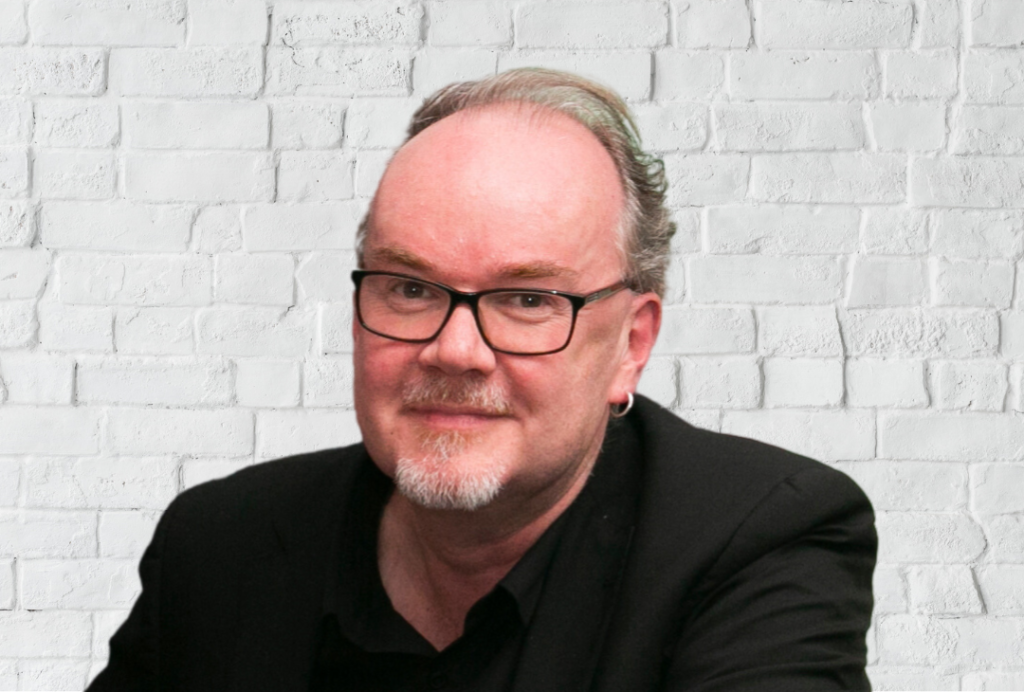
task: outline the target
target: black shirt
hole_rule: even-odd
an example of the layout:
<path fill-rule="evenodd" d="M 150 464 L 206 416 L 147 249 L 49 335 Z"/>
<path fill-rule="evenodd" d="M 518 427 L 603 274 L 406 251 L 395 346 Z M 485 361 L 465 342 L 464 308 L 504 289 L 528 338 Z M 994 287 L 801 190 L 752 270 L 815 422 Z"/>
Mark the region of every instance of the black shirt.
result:
<path fill-rule="evenodd" d="M 392 481 L 369 462 L 354 485 L 360 494 L 350 505 L 331 561 L 336 578 L 325 594 L 311 679 L 311 692 L 403 692 L 407 690 L 464 690 L 505 692 L 515 678 L 518 658 L 543 589 L 547 571 L 563 540 L 574 541 L 574 550 L 587 549 L 586 529 L 594 514 L 629 512 L 636 497 L 628 490 L 639 479 L 639 470 L 630 458 L 637 449 L 611 430 L 585 489 L 567 511 L 562 514 L 490 593 L 475 604 L 466 615 L 463 636 L 438 653 L 392 606 L 381 581 L 377 560 L 377 534 L 383 508 L 393 489 Z M 600 632 L 580 632 L 581 636 L 598 637 Z M 620 556 L 602 555 L 599 560 L 614 560 Z M 601 549 L 596 541 L 591 550 Z"/>

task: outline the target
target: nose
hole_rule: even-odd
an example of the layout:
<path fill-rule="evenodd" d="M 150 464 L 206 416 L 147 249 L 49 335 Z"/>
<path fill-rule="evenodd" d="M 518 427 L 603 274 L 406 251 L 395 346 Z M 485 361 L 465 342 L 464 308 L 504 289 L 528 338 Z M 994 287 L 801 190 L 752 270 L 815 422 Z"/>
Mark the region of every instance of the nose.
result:
<path fill-rule="evenodd" d="M 427 344 L 421 352 L 419 360 L 423 365 L 435 367 L 450 375 L 463 374 L 470 371 L 476 371 L 486 375 L 493 371 L 496 363 L 495 354 L 483 339 L 472 310 L 468 305 L 462 304 L 457 306 L 442 330 L 435 339 Z"/>

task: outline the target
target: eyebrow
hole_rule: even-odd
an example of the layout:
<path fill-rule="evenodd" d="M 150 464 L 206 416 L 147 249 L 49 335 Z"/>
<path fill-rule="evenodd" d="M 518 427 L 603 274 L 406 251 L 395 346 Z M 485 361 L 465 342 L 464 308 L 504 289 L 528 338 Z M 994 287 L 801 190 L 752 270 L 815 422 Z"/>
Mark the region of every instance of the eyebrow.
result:
<path fill-rule="evenodd" d="M 399 248 L 385 246 L 368 251 L 369 259 L 372 260 L 390 264 L 396 264 L 413 270 L 428 271 L 434 269 L 434 265 L 428 261 L 409 251 Z"/>
<path fill-rule="evenodd" d="M 513 279 L 566 278 L 576 278 L 580 275 L 578 271 L 554 262 L 543 261 L 504 265 L 495 275 L 501 279 Z M 431 271 L 435 269 L 435 265 L 412 252 L 398 247 L 386 246 L 372 249 L 367 253 L 370 260 L 404 267 L 411 270 L 426 271 Z"/>

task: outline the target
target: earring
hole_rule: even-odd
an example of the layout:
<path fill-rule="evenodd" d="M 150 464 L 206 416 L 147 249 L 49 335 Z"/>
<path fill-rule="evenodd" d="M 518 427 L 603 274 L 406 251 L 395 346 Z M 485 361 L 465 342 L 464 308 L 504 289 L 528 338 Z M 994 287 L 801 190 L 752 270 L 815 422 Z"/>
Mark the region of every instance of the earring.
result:
<path fill-rule="evenodd" d="M 632 408 L 634 404 L 634 397 L 631 391 L 627 395 L 627 402 L 624 404 L 611 404 L 610 408 L 611 408 L 610 414 L 612 418 L 620 418 L 626 415 Z"/>

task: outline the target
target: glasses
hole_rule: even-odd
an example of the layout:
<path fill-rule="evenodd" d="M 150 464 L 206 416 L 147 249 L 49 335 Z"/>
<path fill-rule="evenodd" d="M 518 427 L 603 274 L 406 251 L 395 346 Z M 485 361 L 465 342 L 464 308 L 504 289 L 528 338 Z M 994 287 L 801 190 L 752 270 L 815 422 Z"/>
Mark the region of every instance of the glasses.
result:
<path fill-rule="evenodd" d="M 382 337 L 410 343 L 424 343 L 435 339 L 441 332 L 457 306 L 463 302 L 470 307 L 483 340 L 494 351 L 515 355 L 545 355 L 555 353 L 567 347 L 573 335 L 577 314 L 585 306 L 613 295 L 627 287 L 620 281 L 587 295 L 580 295 L 552 290 L 524 289 L 495 289 L 470 293 L 461 292 L 444 285 L 397 273 L 356 270 L 351 273 L 356 287 L 356 313 L 363 328 Z"/>

